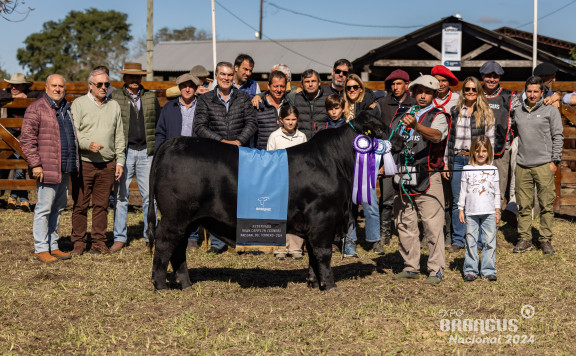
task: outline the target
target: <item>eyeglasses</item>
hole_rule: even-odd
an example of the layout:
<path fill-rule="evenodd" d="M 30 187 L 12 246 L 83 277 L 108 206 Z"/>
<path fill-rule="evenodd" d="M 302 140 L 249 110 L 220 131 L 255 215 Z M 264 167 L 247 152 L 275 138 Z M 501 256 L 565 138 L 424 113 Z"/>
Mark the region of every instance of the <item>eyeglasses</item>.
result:
<path fill-rule="evenodd" d="M 98 88 L 102 88 L 102 86 L 106 87 L 106 88 L 110 87 L 110 82 L 101 82 L 97 83 L 93 82 L 90 82 L 90 83 Z"/>
<path fill-rule="evenodd" d="M 342 70 L 338 69 L 334 69 L 334 73 L 338 75 L 341 74 L 345 76 L 347 76 L 349 72 L 347 71 Z"/>
<path fill-rule="evenodd" d="M 345 86 L 346 91 L 350 91 L 352 90 L 356 91 L 360 89 L 360 86 L 358 85 L 353 85 L 351 86 Z"/>
<path fill-rule="evenodd" d="M 476 88 L 466 87 L 464 89 L 465 92 L 469 92 L 471 91 L 475 93 L 477 92 L 477 89 Z"/>

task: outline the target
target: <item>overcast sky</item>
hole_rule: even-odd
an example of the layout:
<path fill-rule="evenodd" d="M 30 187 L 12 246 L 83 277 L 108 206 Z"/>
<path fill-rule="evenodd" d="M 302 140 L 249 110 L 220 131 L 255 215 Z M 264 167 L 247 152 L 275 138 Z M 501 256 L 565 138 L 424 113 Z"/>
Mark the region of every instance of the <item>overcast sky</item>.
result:
<path fill-rule="evenodd" d="M 533 0 L 493 0 L 477 1 L 455 0 L 414 0 L 400 1 L 378 0 L 347 1 L 339 0 L 265 0 L 264 6 L 263 35 L 272 39 L 302 38 L 401 36 L 446 17 L 459 13 L 465 21 L 491 29 L 507 26 L 532 32 Z M 146 12 L 147 0 L 26 0 L 18 9 L 34 8 L 23 22 L 9 22 L 0 18 L 0 30 L 2 34 L 0 57 L 0 66 L 10 73 L 27 71 L 18 64 L 16 57 L 16 49 L 24 47 L 23 42 L 29 34 L 40 31 L 44 22 L 63 19 L 70 10 L 80 11 L 93 6 L 101 10 L 114 10 L 127 13 L 133 38 L 140 38 L 146 34 Z M 254 35 L 259 26 L 260 0 L 216 0 L 216 25 L 217 39 L 255 39 Z M 154 28 L 168 27 L 175 29 L 191 26 L 211 32 L 211 0 L 154 0 Z M 576 34 L 573 30 L 576 12 L 576 0 L 547 1 L 539 0 L 538 17 L 547 16 L 538 22 L 538 34 L 569 41 L 576 42 Z M 13 14 L 11 18 L 19 18 Z"/>

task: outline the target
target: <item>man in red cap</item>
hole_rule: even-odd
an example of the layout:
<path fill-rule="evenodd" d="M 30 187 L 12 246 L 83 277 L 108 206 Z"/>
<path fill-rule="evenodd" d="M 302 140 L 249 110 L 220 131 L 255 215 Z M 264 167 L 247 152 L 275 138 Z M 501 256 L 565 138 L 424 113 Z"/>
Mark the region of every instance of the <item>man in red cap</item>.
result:
<path fill-rule="evenodd" d="M 380 115 L 382 122 L 389 127 L 395 116 L 404 112 L 412 106 L 417 104 L 416 99 L 408 94 L 407 89 L 410 81 L 408 73 L 398 68 L 390 74 L 385 80 L 385 86 L 390 94 L 376 100 L 378 104 L 376 108 L 380 110 Z M 384 244 L 389 245 L 391 238 L 391 222 L 393 210 L 394 191 L 391 177 L 386 177 L 380 180 L 382 197 L 382 207 L 380 216 L 381 222 L 381 240 Z"/>
<path fill-rule="evenodd" d="M 459 82 L 455 75 L 446 67 L 442 65 L 437 65 L 431 69 L 431 75 L 435 77 L 440 83 L 440 88 L 437 92 L 434 101 L 435 106 L 439 108 L 443 108 L 447 113 L 450 113 L 451 108 L 457 104 L 459 98 L 459 94 L 451 91 L 450 86 L 456 86 Z"/>

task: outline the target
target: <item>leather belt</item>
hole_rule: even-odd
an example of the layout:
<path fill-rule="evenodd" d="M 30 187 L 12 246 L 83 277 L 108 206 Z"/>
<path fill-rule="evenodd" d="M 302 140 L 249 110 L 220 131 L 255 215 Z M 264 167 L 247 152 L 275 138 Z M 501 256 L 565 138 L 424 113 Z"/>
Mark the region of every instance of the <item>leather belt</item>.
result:
<path fill-rule="evenodd" d="M 466 156 L 468 156 L 471 154 L 467 151 L 462 151 L 455 153 L 458 155 Z"/>

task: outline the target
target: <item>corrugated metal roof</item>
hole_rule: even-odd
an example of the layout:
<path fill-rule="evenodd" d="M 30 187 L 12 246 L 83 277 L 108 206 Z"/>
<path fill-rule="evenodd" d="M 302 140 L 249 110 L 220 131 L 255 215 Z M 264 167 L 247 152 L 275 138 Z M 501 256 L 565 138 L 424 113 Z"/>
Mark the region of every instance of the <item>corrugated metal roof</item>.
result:
<path fill-rule="evenodd" d="M 380 47 L 397 38 L 395 37 L 359 37 L 355 38 L 301 39 L 269 40 L 231 40 L 217 41 L 217 53 L 218 61 L 226 61 L 233 62 L 238 54 L 245 53 L 253 57 L 255 61 L 254 72 L 263 73 L 269 72 L 272 66 L 279 63 L 287 64 L 293 73 L 300 73 L 307 69 L 314 69 L 321 73 L 330 73 L 334 62 L 338 59 L 345 58 L 351 61 L 366 54 L 373 49 Z M 188 71 L 195 65 L 202 65 L 209 70 L 213 68 L 212 51 L 212 41 L 185 41 L 161 42 L 154 46 L 154 71 L 177 72 Z M 146 66 L 146 56 L 144 55 L 135 60 Z"/>

